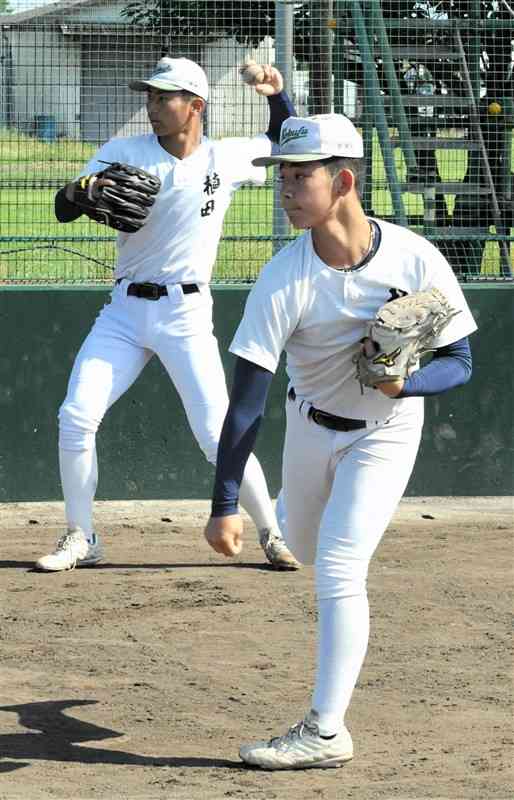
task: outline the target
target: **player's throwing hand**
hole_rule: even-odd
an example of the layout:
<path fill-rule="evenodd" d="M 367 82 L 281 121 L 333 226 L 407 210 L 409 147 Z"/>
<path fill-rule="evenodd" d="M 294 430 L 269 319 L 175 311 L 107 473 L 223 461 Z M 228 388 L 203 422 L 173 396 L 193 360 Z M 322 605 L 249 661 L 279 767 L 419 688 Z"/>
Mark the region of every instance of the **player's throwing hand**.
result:
<path fill-rule="evenodd" d="M 284 86 L 282 76 L 278 69 L 268 64 L 259 64 L 253 60 L 247 60 L 240 68 L 239 72 L 243 81 L 254 88 L 257 93 L 263 96 L 270 96 L 281 93 Z"/>
<path fill-rule="evenodd" d="M 242 551 L 242 544 L 243 522 L 240 514 L 235 514 L 222 517 L 210 518 L 204 532 L 205 537 L 210 546 L 217 552 L 229 557 L 237 555 Z"/>

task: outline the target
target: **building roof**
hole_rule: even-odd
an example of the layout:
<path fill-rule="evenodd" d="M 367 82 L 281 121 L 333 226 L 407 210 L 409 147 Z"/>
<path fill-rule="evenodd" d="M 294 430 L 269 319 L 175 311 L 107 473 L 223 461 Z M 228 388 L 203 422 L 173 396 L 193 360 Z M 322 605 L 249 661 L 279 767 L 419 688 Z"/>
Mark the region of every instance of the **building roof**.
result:
<path fill-rule="evenodd" d="M 14 27 L 44 17 L 55 15 L 62 16 L 63 13 L 73 11 L 78 8 L 78 9 L 96 6 L 106 6 L 110 5 L 109 0 L 78 0 L 58 0 L 58 2 L 51 3 L 31 9 L 26 11 L 8 14 L 0 14 L 0 26 L 5 27 L 5 26 Z"/>

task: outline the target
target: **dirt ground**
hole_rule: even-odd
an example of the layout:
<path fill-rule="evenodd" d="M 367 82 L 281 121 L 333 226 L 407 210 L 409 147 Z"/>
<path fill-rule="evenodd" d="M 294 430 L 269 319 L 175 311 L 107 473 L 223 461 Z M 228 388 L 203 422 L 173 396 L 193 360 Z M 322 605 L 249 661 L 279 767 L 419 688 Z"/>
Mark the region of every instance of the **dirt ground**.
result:
<path fill-rule="evenodd" d="M 106 561 L 99 567 L 45 575 L 32 570 L 33 559 L 47 551 L 63 529 L 61 503 L 0 505 L 1 560 L 0 799 L 190 800 L 347 800 L 513 800 L 512 656 L 513 498 L 404 499 L 372 564 L 369 581 L 372 624 L 370 647 L 347 720 L 355 745 L 355 759 L 342 769 L 274 773 L 244 768 L 238 758 L 238 744 L 283 733 L 307 711 L 313 679 L 316 622 L 312 567 L 297 573 L 275 573 L 265 565 L 249 522 L 242 556 L 231 563 L 209 549 L 201 536 L 208 506 L 203 502 L 138 502 L 97 504 L 97 527 L 104 535 Z"/>

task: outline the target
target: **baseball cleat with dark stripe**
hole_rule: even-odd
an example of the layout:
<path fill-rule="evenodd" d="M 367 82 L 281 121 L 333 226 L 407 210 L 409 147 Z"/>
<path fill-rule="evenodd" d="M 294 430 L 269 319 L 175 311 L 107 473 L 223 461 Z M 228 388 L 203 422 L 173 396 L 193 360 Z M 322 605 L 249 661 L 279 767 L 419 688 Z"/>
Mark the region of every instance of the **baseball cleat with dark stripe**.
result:
<path fill-rule="evenodd" d="M 279 531 L 272 528 L 264 528 L 259 531 L 259 542 L 266 557 L 274 569 L 283 571 L 287 570 L 291 571 L 300 569 L 301 565 L 289 550 L 286 545 Z"/>

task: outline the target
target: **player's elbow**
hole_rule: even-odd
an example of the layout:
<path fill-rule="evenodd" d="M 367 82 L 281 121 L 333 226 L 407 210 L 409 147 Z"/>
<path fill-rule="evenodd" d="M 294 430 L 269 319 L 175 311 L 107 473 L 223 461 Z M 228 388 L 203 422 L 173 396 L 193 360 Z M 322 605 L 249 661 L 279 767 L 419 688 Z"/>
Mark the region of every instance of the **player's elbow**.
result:
<path fill-rule="evenodd" d="M 465 346 L 460 347 L 459 352 L 454 352 L 452 360 L 454 367 L 454 386 L 462 386 L 469 382 L 472 376 L 472 356 L 469 344 L 466 340 Z"/>
<path fill-rule="evenodd" d="M 472 374 L 472 360 L 470 356 L 469 359 L 463 360 L 465 359 L 460 360 L 459 381 L 456 385 L 461 386 L 467 384 L 471 380 Z"/>
<path fill-rule="evenodd" d="M 73 221 L 79 217 L 82 212 L 77 207 L 77 206 L 68 200 L 65 193 L 65 188 L 61 188 L 56 194 L 54 204 L 54 212 L 56 217 L 59 222 L 65 223 Z"/>

